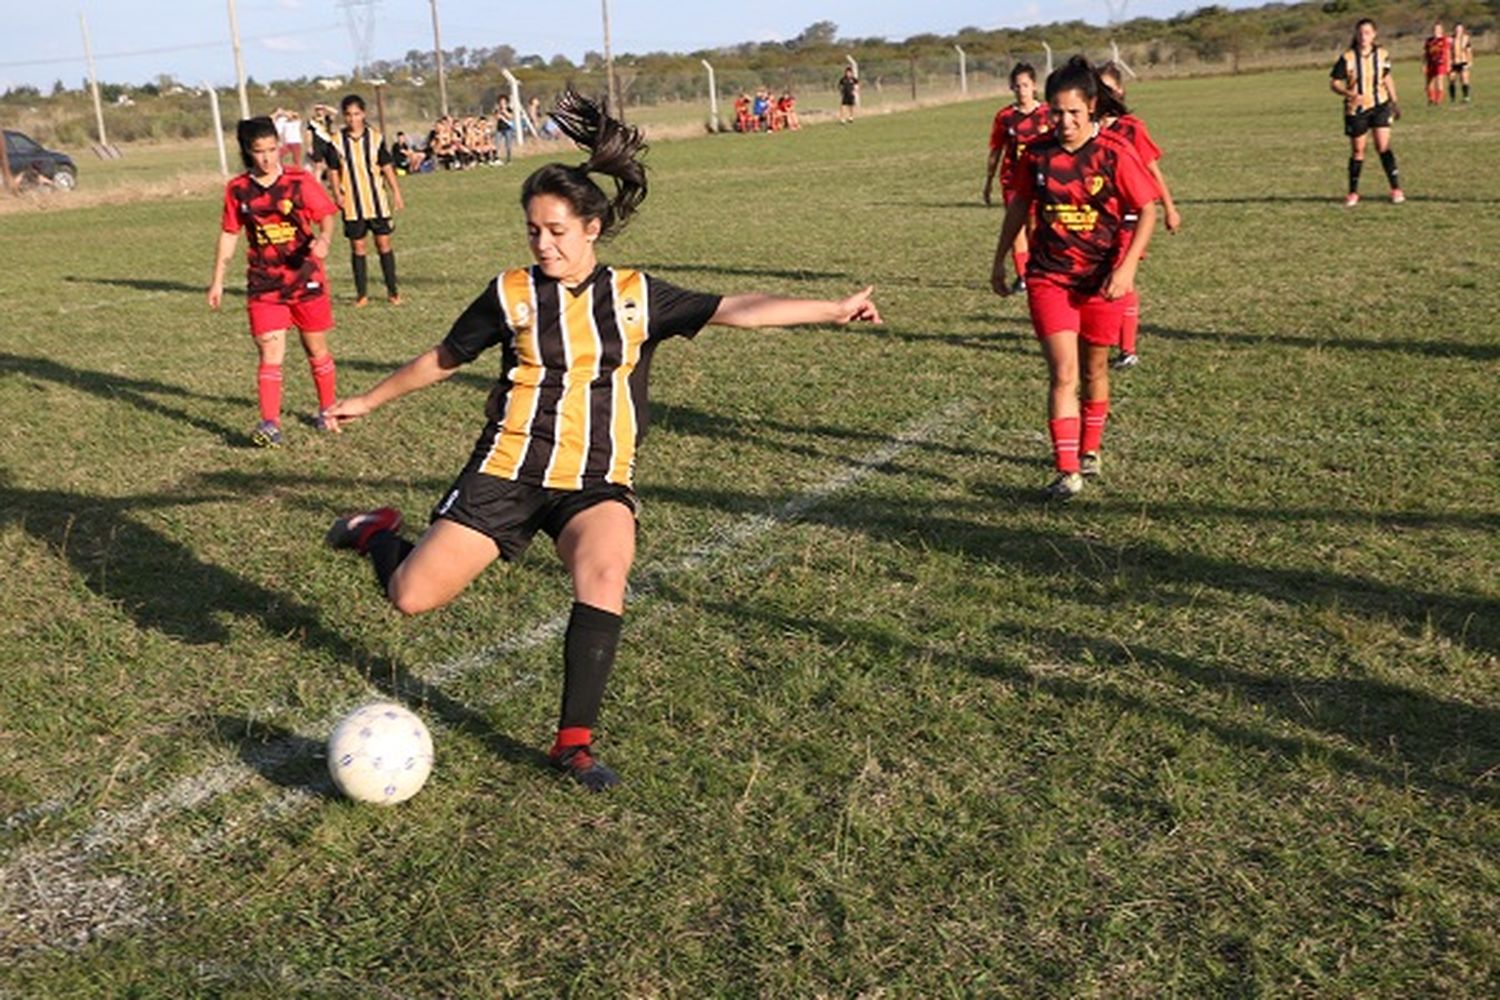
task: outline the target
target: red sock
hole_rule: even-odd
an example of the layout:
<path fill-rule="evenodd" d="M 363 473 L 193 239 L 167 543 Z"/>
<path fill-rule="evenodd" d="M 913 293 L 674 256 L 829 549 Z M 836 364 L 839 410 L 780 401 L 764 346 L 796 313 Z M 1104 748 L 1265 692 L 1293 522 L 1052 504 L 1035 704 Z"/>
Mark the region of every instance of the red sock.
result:
<path fill-rule="evenodd" d="M 559 729 L 550 755 L 555 756 L 568 749 L 580 746 L 587 746 L 591 744 L 591 729 L 584 727 L 568 727 Z"/>
<path fill-rule="evenodd" d="M 318 358 L 309 358 L 309 365 L 316 388 L 320 411 L 332 405 L 336 401 L 335 380 L 335 361 L 330 353 Z"/>
<path fill-rule="evenodd" d="M 1013 259 L 1016 269 L 1018 277 L 1024 278 L 1029 258 L 1029 251 L 1013 251 Z"/>
<path fill-rule="evenodd" d="M 1084 400 L 1081 405 L 1082 415 L 1082 433 L 1080 449 L 1083 453 L 1097 453 L 1100 448 L 1109 409 L 1109 400 Z"/>
<path fill-rule="evenodd" d="M 280 365 L 260 364 L 257 371 L 257 388 L 261 420 L 279 424 L 279 415 L 281 407 L 282 387 L 282 370 Z"/>
<path fill-rule="evenodd" d="M 1137 337 L 1140 319 L 1140 308 L 1138 294 L 1133 289 L 1124 299 L 1124 313 L 1121 331 L 1121 349 L 1124 354 L 1136 354 Z"/>
<path fill-rule="evenodd" d="M 1080 470 L 1079 453 L 1079 438 L 1080 418 L 1075 416 L 1049 420 L 1049 431 L 1052 442 L 1056 467 L 1059 473 L 1076 473 Z"/>

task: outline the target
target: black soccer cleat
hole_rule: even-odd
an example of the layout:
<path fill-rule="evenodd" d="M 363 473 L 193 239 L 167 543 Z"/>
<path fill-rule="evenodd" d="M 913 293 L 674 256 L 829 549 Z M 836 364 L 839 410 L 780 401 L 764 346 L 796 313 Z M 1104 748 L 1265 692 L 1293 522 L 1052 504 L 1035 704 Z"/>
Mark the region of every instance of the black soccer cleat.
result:
<path fill-rule="evenodd" d="M 383 530 L 398 531 L 402 524 L 402 514 L 394 508 L 383 507 L 373 510 L 349 515 L 335 519 L 325 536 L 325 542 L 329 547 L 337 549 L 352 548 L 361 554 L 365 553 L 369 539 L 375 533 Z"/>
<path fill-rule="evenodd" d="M 589 791 L 597 793 L 620 783 L 618 774 L 595 758 L 588 744 L 555 749 L 547 755 L 553 766 L 571 777 Z"/>

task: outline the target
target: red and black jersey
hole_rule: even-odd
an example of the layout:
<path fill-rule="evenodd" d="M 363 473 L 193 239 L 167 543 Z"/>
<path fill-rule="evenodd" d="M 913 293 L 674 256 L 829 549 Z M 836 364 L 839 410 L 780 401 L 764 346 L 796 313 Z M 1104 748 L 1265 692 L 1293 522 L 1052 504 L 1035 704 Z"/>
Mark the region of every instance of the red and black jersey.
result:
<path fill-rule="evenodd" d="M 1134 148 L 1142 163 L 1148 166 L 1162 158 L 1162 151 L 1153 141 L 1144 122 L 1134 114 L 1126 114 L 1114 120 L 1108 129 L 1126 140 Z"/>
<path fill-rule="evenodd" d="M 1101 130 L 1076 150 L 1066 151 L 1055 133 L 1030 146 L 1023 155 L 1015 176 L 1015 195 L 1032 201 L 1039 220 L 1031 238 L 1028 277 L 1045 274 L 1060 284 L 1089 294 L 1098 291 L 1115 265 L 1132 216 L 1160 196 L 1160 189 L 1131 146 L 1113 132 Z"/>
<path fill-rule="evenodd" d="M 226 187 L 221 229 L 228 233 L 247 232 L 247 296 L 251 299 L 296 303 L 327 293 L 324 263 L 310 252 L 318 222 L 339 210 L 313 175 L 299 168 L 286 168 L 270 185 L 262 185 L 247 172 L 230 180 Z"/>
<path fill-rule="evenodd" d="M 1010 190 L 1017 162 L 1028 145 L 1051 133 L 1051 126 L 1048 106 L 1043 102 L 1030 112 L 1022 112 L 1015 103 L 1004 107 L 995 115 L 989 142 L 991 152 L 1004 149 L 1000 169 L 1000 181 L 1003 189 Z"/>
<path fill-rule="evenodd" d="M 1444 75 L 1450 71 L 1452 58 L 1452 48 L 1451 39 L 1446 36 L 1429 36 L 1424 43 L 1424 60 L 1428 76 Z"/>
<path fill-rule="evenodd" d="M 446 351 L 465 364 L 493 345 L 502 346 L 501 373 L 486 405 L 487 425 L 476 443 L 469 467 L 499 478 L 547 488 L 575 490 L 603 483 L 631 486 L 637 445 L 649 422 L 648 379 L 650 362 L 657 344 L 673 336 L 694 336 L 718 309 L 721 297 L 683 290 L 638 271 L 601 266 L 579 286 L 568 288 L 536 267 L 511 269 L 500 274 L 456 321 L 443 343 Z"/>

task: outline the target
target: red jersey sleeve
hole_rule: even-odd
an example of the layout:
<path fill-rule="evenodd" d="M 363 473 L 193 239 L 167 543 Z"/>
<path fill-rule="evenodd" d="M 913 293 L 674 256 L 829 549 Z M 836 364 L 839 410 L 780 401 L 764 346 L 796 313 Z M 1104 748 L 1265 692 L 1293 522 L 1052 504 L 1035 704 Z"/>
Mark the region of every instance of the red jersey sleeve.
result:
<path fill-rule="evenodd" d="M 1116 147 L 1117 152 L 1114 182 L 1122 202 L 1127 209 L 1137 210 L 1161 197 L 1160 187 L 1132 148 L 1123 143 Z"/>
<path fill-rule="evenodd" d="M 340 211 L 323 186 L 312 174 L 308 173 L 301 180 L 301 191 L 303 211 L 312 222 L 317 222 Z"/>
<path fill-rule="evenodd" d="M 222 232 L 238 234 L 242 228 L 239 216 L 239 200 L 236 194 L 236 181 L 231 181 L 225 188 L 224 200 L 221 223 Z"/>
<path fill-rule="evenodd" d="M 1003 107 L 994 117 L 989 140 L 989 149 L 992 153 L 1000 150 L 1006 141 L 1005 114 Z"/>

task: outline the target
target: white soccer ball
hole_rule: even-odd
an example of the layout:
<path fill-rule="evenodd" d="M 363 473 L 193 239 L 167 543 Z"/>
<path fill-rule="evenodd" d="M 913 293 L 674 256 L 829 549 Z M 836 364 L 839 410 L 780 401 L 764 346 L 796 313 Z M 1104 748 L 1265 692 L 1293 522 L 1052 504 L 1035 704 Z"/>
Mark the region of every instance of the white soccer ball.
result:
<path fill-rule="evenodd" d="M 411 797 L 422 788 L 430 773 L 434 756 L 431 735 L 421 719 L 404 706 L 392 703 L 371 703 L 356 709 L 341 720 L 329 738 L 327 749 L 329 771 L 336 786 L 354 800 L 392 806 Z"/>

